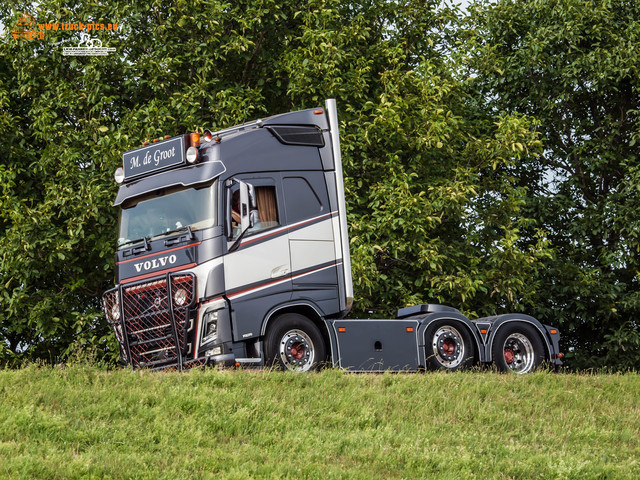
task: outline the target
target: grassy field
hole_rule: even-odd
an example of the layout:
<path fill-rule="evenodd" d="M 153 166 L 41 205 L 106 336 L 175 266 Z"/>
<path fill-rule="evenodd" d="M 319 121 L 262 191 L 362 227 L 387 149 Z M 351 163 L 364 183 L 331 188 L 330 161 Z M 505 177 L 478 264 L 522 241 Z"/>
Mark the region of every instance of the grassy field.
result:
<path fill-rule="evenodd" d="M 63 369 L 31 367 L 16 371 L 0 371 L 0 478 L 66 479 L 71 478 L 124 478 L 147 479 L 228 478 L 232 479 L 269 478 L 303 479 L 308 478 L 434 478 L 451 479 L 490 478 L 545 479 L 640 478 L 640 375 L 568 375 L 543 372 L 521 377 L 491 373 L 357 375 L 330 370 L 315 374 L 237 371 L 193 371 L 185 374 L 120 371 L 111 372 L 80 365 Z"/>

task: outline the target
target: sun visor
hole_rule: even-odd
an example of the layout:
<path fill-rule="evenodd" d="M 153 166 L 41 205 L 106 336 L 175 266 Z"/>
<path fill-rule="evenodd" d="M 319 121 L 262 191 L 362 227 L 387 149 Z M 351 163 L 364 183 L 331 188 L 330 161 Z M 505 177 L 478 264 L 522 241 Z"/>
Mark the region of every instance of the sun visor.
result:
<path fill-rule="evenodd" d="M 210 161 L 198 164 L 164 172 L 126 184 L 120 186 L 114 205 L 118 206 L 129 199 L 144 195 L 161 188 L 181 186 L 188 187 L 208 182 L 219 176 L 227 170 L 222 161 Z"/>

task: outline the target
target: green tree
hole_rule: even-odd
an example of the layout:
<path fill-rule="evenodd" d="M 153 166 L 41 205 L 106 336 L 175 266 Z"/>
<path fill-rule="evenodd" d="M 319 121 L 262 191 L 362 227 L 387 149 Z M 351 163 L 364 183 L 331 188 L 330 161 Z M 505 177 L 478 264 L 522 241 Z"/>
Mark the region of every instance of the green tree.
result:
<path fill-rule="evenodd" d="M 534 312 L 548 322 L 562 327 L 566 343 L 573 351 L 572 364 L 577 367 L 610 366 L 640 368 L 639 330 L 640 296 L 639 185 L 638 181 L 640 85 L 640 7 L 638 3 L 624 0 L 604 1 L 578 0 L 504 0 L 493 4 L 478 2 L 471 10 L 467 48 L 469 69 L 475 75 L 478 94 L 486 110 L 516 112 L 532 116 L 539 121 L 544 140 L 543 153 L 537 160 L 525 163 L 517 171 L 518 184 L 529 189 L 523 213 L 537 221 L 536 225 L 547 231 L 556 253 L 540 272 L 542 286 L 536 294 Z"/>

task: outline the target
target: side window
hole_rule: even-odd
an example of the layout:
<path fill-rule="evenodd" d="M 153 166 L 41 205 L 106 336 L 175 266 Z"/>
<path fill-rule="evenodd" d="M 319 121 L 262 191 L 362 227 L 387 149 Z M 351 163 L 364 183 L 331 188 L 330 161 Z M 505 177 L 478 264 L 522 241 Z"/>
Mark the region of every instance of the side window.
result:
<path fill-rule="evenodd" d="M 256 206 L 258 213 L 260 225 L 260 229 L 259 231 L 279 226 L 280 224 L 277 208 L 276 193 L 274 186 L 256 186 L 255 188 Z"/>
<path fill-rule="evenodd" d="M 249 182 L 247 182 L 249 186 L 249 199 L 250 211 L 249 213 L 252 225 L 245 233 L 245 237 L 253 235 L 280 225 L 280 218 L 277 206 L 277 200 L 275 186 L 253 185 Z M 241 231 L 240 223 L 241 219 L 241 212 L 240 189 L 238 185 L 234 185 L 228 190 L 229 200 L 227 204 L 229 209 L 228 214 L 230 220 L 229 224 L 231 227 L 230 238 L 235 239 L 240 235 Z"/>
<path fill-rule="evenodd" d="M 315 191 L 306 179 L 301 177 L 288 177 L 284 179 L 285 194 L 287 199 L 287 216 L 289 224 L 314 217 L 323 213 L 323 206 Z"/>

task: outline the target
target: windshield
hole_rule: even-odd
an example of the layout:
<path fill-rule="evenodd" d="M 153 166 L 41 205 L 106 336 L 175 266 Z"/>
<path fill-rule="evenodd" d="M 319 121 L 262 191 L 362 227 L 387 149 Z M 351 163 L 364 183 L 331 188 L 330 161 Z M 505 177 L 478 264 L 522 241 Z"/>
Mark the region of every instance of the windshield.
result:
<path fill-rule="evenodd" d="M 162 190 L 123 208 L 121 212 L 118 245 L 120 247 L 146 239 L 151 240 L 177 231 L 186 230 L 189 226 L 193 231 L 211 227 L 215 225 L 215 181 L 212 185 L 197 188 Z"/>

